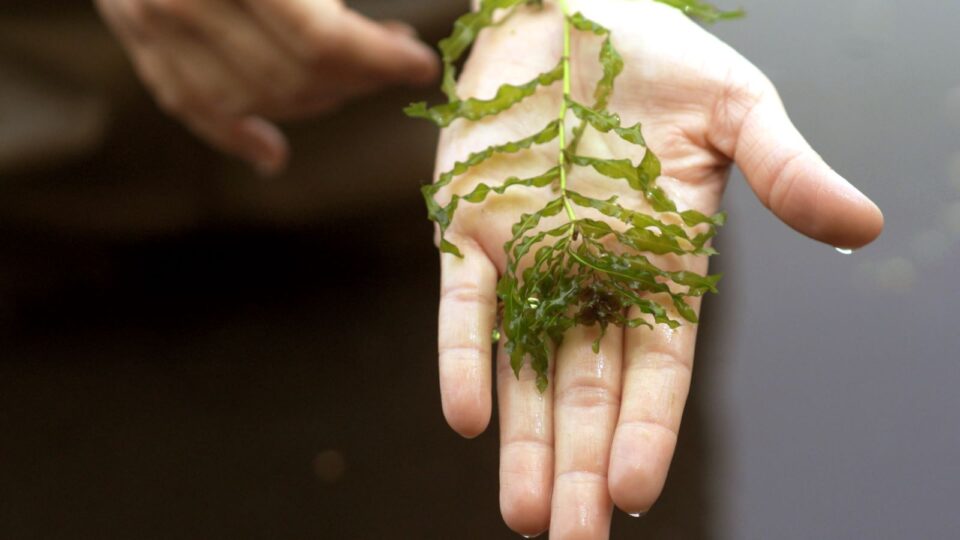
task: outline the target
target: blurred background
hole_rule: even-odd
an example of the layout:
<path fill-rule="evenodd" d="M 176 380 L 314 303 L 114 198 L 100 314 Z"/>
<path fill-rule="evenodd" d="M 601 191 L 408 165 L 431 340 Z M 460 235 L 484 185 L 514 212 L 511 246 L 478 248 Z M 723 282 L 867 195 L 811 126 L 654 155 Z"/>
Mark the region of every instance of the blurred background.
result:
<path fill-rule="evenodd" d="M 404 120 L 399 109 L 424 94 L 398 90 L 355 103 L 334 116 L 293 126 L 293 168 L 279 179 L 265 180 L 209 150 L 157 110 L 87 0 L 6 3 L 0 11 L 0 539 L 111 538 L 514 538 L 500 520 L 497 499 L 497 431 L 463 442 L 444 425 L 436 386 L 435 325 L 439 269 L 417 187 L 430 176 L 436 132 L 424 123 Z M 960 464 L 960 360 L 960 336 L 954 320 L 960 249 L 960 67 L 955 58 L 960 4 L 927 0 L 782 1 L 742 0 L 750 17 L 711 29 L 754 61 L 777 83 L 796 123 L 829 162 L 877 201 L 887 215 L 887 231 L 876 244 L 849 257 L 796 235 L 765 211 L 736 173 L 724 203 L 732 218 L 720 238 L 715 270 L 726 273 L 722 294 L 706 302 L 692 396 L 664 499 L 642 520 L 616 516 L 613 538 L 948 538 L 960 531 Z M 467 1 L 368 0 L 350 3 L 373 17 L 411 20 L 429 42 L 442 37 Z"/>

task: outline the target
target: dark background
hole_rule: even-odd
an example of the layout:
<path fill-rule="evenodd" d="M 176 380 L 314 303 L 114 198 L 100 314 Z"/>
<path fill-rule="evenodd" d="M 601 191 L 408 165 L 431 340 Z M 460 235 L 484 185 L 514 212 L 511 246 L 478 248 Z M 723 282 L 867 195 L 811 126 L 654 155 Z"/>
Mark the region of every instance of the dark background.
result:
<path fill-rule="evenodd" d="M 500 520 L 497 499 L 497 432 L 464 442 L 444 425 L 436 383 L 435 326 L 438 266 L 416 187 L 431 175 L 435 131 L 399 115 L 401 107 L 421 94 L 396 90 L 352 105 L 336 116 L 292 126 L 295 161 L 288 175 L 266 181 L 208 150 L 156 110 L 86 1 L 5 5 L 0 12 L 0 538 L 514 538 Z M 960 530 L 952 502 L 960 499 L 960 422 L 956 422 L 959 338 L 953 321 L 960 229 L 960 70 L 953 58 L 960 7 L 942 3 L 859 0 L 838 7 L 824 0 L 779 2 L 743 1 L 751 17 L 713 29 L 757 63 L 779 86 L 796 122 L 824 156 L 885 208 L 889 228 L 879 243 L 849 258 L 795 235 L 763 210 L 737 175 L 725 202 L 732 218 L 720 241 L 716 270 L 727 273 L 722 294 L 706 301 L 692 396 L 664 499 L 641 521 L 616 515 L 613 538 L 941 538 Z M 464 5 L 408 1 L 354 3 L 372 16 L 412 19 L 430 41 L 440 37 Z"/>

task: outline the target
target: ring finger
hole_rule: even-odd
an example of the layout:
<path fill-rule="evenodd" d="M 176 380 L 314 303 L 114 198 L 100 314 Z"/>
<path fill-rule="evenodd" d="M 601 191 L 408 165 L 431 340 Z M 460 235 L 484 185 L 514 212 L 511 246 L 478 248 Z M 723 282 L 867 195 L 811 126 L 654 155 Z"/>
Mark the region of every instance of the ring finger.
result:
<path fill-rule="evenodd" d="M 610 326 L 600 345 L 599 354 L 593 351 L 593 344 L 600 334 L 599 328 L 578 326 L 570 330 L 558 351 L 556 363 L 555 400 L 556 459 L 551 521 L 551 539 L 576 538 L 604 538 L 608 536 L 612 511 L 607 479 L 611 441 L 620 408 L 621 384 L 622 329 Z"/>

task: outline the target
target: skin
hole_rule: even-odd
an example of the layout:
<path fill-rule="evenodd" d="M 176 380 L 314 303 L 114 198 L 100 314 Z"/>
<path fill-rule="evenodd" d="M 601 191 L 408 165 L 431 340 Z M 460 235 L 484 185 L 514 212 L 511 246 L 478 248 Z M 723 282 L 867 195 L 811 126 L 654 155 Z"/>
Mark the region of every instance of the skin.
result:
<path fill-rule="evenodd" d="M 345 101 L 393 84 L 422 85 L 434 81 L 438 73 L 438 62 L 434 51 L 416 39 L 415 30 L 401 22 L 375 23 L 334 0 L 94 0 L 99 10 L 130 55 L 136 69 L 162 108 L 212 146 L 247 161 L 264 174 L 278 174 L 289 160 L 288 142 L 274 121 L 307 117 L 335 109 Z"/>
<path fill-rule="evenodd" d="M 690 382 L 697 326 L 608 331 L 598 356 L 590 350 L 598 329 L 579 327 L 571 331 L 551 361 L 550 385 L 544 396 L 537 393 L 529 367 L 516 380 L 502 351 L 493 369 L 490 337 L 496 312 L 495 284 L 506 263 L 502 247 L 520 213 L 536 211 L 557 193 L 521 188 L 478 205 L 462 205 L 447 236 L 466 256 L 443 255 L 439 334 L 439 369 L 443 411 L 451 427 L 466 438 L 482 433 L 490 421 L 493 372 L 496 376 L 501 424 L 500 507 L 508 527 L 523 535 L 536 535 L 549 529 L 552 539 L 607 539 L 614 505 L 627 513 L 647 512 L 661 493 L 673 454 Z M 682 208 L 694 208 L 708 214 L 717 211 L 733 162 L 739 166 L 759 199 L 784 222 L 802 234 L 834 246 L 858 248 L 874 240 L 884 227 L 880 209 L 820 159 L 792 124 L 772 84 L 754 65 L 673 8 L 645 0 L 571 0 L 569 6 L 610 29 L 627 66 L 618 81 L 610 109 L 620 114 L 626 126 L 643 120 L 647 139 L 664 164 L 659 183 Z M 501 26 L 484 30 L 460 78 L 459 95 L 489 99 L 501 83 L 522 83 L 553 67 L 561 55 L 562 23 L 558 6 L 549 2 L 542 12 L 523 10 Z M 534 133 L 558 116 L 560 93 L 559 83 L 500 116 L 475 122 L 457 121 L 442 133 L 437 160 L 437 172 L 448 170 L 471 152 Z M 457 179 L 438 199 L 468 191 L 479 182 L 494 183 L 508 176 L 529 177 L 556 164 L 556 141 L 517 156 L 498 158 Z M 598 39 L 574 33 L 572 44 L 573 98 L 588 104 L 600 72 L 597 63 Z M 649 211 L 644 201 L 622 184 L 576 168 L 570 175 L 570 188 L 590 196 L 607 197 L 618 193 L 624 206 Z M 578 153 L 603 157 L 628 156 L 638 163 L 645 150 L 588 131 Z M 707 272 L 706 258 L 670 256 L 654 260 L 667 268 Z M 580 216 L 601 217 L 578 210 Z"/>

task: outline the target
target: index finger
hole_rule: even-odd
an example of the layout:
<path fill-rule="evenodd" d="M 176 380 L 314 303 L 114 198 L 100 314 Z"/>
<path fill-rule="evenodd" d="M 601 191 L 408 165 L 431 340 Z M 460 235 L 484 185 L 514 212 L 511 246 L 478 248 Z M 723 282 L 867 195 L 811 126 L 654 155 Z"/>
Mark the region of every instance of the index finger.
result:
<path fill-rule="evenodd" d="M 318 2 L 311 0 L 279 0 L 268 2 L 245 0 L 245 4 L 268 28 L 303 60 L 313 65 L 336 70 L 338 74 L 353 73 L 360 77 L 394 83 L 423 84 L 433 81 L 437 77 L 439 68 L 437 57 L 432 49 L 408 34 L 394 31 L 367 18 L 337 2 Z"/>

